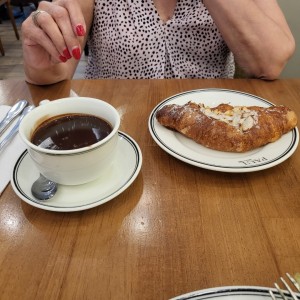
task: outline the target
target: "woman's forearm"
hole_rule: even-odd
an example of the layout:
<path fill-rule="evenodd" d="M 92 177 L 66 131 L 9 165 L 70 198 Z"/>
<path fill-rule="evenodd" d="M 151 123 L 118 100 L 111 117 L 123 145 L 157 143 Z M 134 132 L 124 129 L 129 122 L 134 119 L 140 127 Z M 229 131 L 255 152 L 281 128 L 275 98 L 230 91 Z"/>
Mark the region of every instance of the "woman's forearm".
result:
<path fill-rule="evenodd" d="M 247 73 L 252 76 L 264 79 L 276 79 L 293 53 L 295 48 L 295 42 L 283 15 L 275 0 L 203 0 L 204 3 L 210 13 L 228 46 L 233 53 L 237 64 Z"/>

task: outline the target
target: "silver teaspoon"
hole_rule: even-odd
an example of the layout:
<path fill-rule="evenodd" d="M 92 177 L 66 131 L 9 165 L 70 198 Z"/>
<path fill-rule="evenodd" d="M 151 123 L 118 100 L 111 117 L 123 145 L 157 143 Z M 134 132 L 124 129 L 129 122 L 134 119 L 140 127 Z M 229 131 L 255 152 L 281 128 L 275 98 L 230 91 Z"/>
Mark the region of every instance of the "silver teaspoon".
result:
<path fill-rule="evenodd" d="M 47 200 L 53 197 L 55 194 L 57 190 L 57 183 L 54 182 L 46 178 L 41 174 L 40 175 L 40 176 L 33 184 L 31 188 L 32 195 L 39 200 Z"/>
<path fill-rule="evenodd" d="M 32 104 L 31 106 L 27 106 L 23 111 L 21 115 L 13 127 L 0 143 L 0 152 L 13 138 L 18 132 L 20 123 L 27 113 L 28 113 L 35 108 L 34 107 Z"/>
<path fill-rule="evenodd" d="M 0 136 L 2 133 L 13 119 L 17 117 L 23 110 L 27 105 L 29 103 L 25 100 L 19 100 L 7 113 L 3 120 L 0 123 Z"/>

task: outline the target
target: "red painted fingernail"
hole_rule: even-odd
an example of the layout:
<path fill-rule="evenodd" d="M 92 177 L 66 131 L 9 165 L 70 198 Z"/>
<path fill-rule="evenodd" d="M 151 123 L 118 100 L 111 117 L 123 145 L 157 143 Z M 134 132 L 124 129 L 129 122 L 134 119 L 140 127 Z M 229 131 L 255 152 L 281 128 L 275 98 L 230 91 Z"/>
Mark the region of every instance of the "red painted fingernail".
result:
<path fill-rule="evenodd" d="M 78 36 L 84 36 L 85 35 L 85 31 L 83 26 L 80 24 L 76 26 L 76 32 Z"/>
<path fill-rule="evenodd" d="M 68 49 L 67 48 L 63 51 L 64 57 L 67 57 L 65 58 L 70 59 L 72 57 Z"/>
<path fill-rule="evenodd" d="M 75 59 L 79 60 L 81 56 L 81 52 L 79 47 L 74 47 L 72 50 L 72 54 Z"/>
<path fill-rule="evenodd" d="M 59 58 L 61 61 L 65 63 L 67 60 L 67 58 L 61 55 L 60 54 Z"/>

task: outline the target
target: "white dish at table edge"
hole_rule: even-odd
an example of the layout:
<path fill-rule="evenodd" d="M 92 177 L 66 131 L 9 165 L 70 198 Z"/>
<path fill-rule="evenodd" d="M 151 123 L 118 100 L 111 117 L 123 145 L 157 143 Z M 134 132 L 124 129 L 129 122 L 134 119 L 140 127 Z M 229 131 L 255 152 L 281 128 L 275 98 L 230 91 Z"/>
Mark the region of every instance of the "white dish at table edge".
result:
<path fill-rule="evenodd" d="M 272 167 L 281 163 L 291 156 L 296 149 L 299 142 L 299 133 L 297 128 L 284 135 L 274 143 L 270 143 L 257 149 L 243 153 L 231 153 L 213 150 L 198 144 L 190 139 L 175 131 L 166 128 L 158 123 L 156 119 L 156 114 L 158 110 L 167 104 L 177 104 L 182 105 L 190 101 L 207 105 L 213 107 L 223 103 L 240 106 L 257 106 L 268 107 L 275 104 L 257 96 L 239 91 L 224 89 L 218 89 L 210 88 L 206 89 L 192 90 L 177 94 L 166 99 L 159 103 L 153 110 L 150 115 L 148 123 L 149 130 L 151 135 L 157 144 L 165 151 L 174 157 L 189 164 L 199 167 L 216 171 L 237 173 L 258 171 Z"/>
<path fill-rule="evenodd" d="M 89 183 L 75 186 L 59 185 L 56 195 L 51 199 L 44 201 L 40 201 L 34 198 L 31 193 L 31 184 L 39 177 L 39 173 L 28 153 L 27 150 L 20 156 L 15 165 L 12 176 L 11 181 L 12 186 L 16 194 L 27 203 L 35 207 L 50 211 L 67 212 L 77 211 L 89 209 L 105 203 L 113 199 L 127 189 L 131 185 L 138 175 L 142 165 L 142 153 L 137 143 L 128 135 L 119 131 L 119 141 L 118 148 L 111 166 L 103 170 L 99 178 Z"/>
<path fill-rule="evenodd" d="M 278 291 L 274 288 L 263 287 L 257 286 L 225 286 L 223 287 L 219 287 L 195 291 L 171 298 L 170 300 L 194 300 L 215 299 L 222 300 L 227 299 L 242 300 L 265 300 L 272 299 L 269 293 L 271 289 L 276 298 L 281 299 L 282 298 Z M 287 292 L 285 294 L 289 300 L 291 298 Z M 299 297 L 300 295 L 299 293 L 294 293 Z"/>

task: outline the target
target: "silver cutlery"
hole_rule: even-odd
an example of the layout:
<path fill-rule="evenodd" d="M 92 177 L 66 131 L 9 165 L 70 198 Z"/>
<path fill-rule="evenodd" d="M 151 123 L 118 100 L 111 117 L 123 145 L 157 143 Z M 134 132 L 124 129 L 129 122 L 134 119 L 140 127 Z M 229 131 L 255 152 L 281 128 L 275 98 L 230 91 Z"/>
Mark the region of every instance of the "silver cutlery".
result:
<path fill-rule="evenodd" d="M 3 133 L 11 121 L 15 119 L 18 115 L 22 113 L 23 109 L 27 106 L 28 102 L 25 100 L 19 100 L 16 104 L 12 106 L 12 107 L 7 113 L 3 120 L 0 123 L 0 135 Z"/>
<path fill-rule="evenodd" d="M 295 300 L 299 300 L 299 299 L 296 294 L 292 289 L 285 279 L 282 277 L 280 277 L 281 282 L 282 282 L 286 289 L 287 290 L 282 290 L 277 283 L 274 283 L 275 288 L 276 288 L 280 295 L 281 295 L 282 299 L 286 300 L 291 299 L 290 297 Z M 288 273 L 286 273 L 286 275 L 290 281 L 294 286 L 297 291 L 300 292 L 300 287 L 298 282 Z M 270 290 L 269 292 L 273 300 L 276 300 L 276 298 L 273 292 Z"/>
<path fill-rule="evenodd" d="M 25 116 L 25 115 L 31 111 L 34 107 L 33 105 L 27 107 L 23 110 L 21 115 L 17 121 L 14 125 L 13 127 L 0 143 L 0 153 L 4 148 L 12 139 L 18 132 L 19 126 L 22 120 Z"/>
<path fill-rule="evenodd" d="M 8 113 L 2 123 L 7 125 L 2 127 L 4 132 L 5 127 L 20 113 L 21 106 L 23 107 L 19 118 L 9 132 L 3 139 L 0 143 L 0 153 L 4 148 L 13 138 L 18 132 L 20 124 L 22 120 L 29 112 L 35 108 L 33 105 L 24 108 L 23 106 L 25 102 L 18 102 L 18 106 L 14 106 Z M 40 200 L 47 200 L 53 197 L 57 190 L 57 184 L 49 180 L 40 174 L 40 177 L 33 183 L 32 188 L 32 192 L 33 196 Z M 27 101 L 25 99 L 27 105 Z"/>

